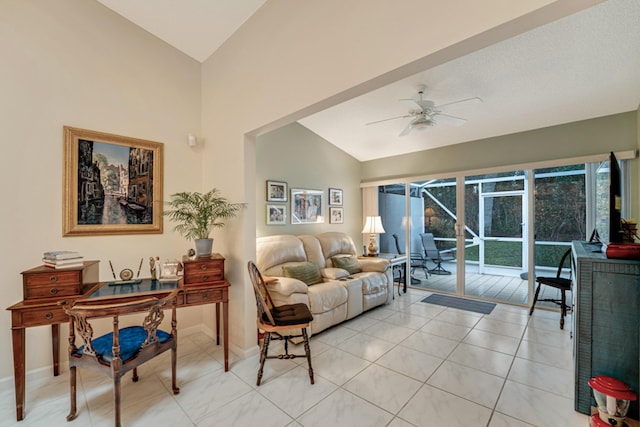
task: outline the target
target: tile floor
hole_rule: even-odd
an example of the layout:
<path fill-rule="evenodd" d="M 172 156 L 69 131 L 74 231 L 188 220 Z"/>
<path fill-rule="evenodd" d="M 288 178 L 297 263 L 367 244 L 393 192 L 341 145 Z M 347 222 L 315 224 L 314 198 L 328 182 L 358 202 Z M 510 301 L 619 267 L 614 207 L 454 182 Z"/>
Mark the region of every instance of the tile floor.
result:
<path fill-rule="evenodd" d="M 262 386 L 255 387 L 258 356 L 243 360 L 232 357 L 230 371 L 225 374 L 222 368 L 222 351 L 204 334 L 181 335 L 179 346 L 179 396 L 171 395 L 168 356 L 151 361 L 140 369 L 140 381 L 134 385 L 127 376 L 123 381 L 123 424 L 127 426 L 391 426 L 491 426 L 588 426 L 588 417 L 573 411 L 572 343 L 568 332 L 558 330 L 558 312 L 536 310 L 530 319 L 525 308 L 499 304 L 489 316 L 419 302 L 430 293 L 416 288 L 411 290 L 387 304 L 312 337 L 311 346 L 316 385 L 310 386 L 305 359 L 267 361 Z M 80 369 L 77 419 L 69 423 L 64 420 L 68 410 L 68 371 L 55 378 L 28 379 L 26 417 L 21 423 L 15 422 L 13 383 L 6 380 L 0 387 L 0 426 L 97 427 L 113 425 L 111 382 Z"/>

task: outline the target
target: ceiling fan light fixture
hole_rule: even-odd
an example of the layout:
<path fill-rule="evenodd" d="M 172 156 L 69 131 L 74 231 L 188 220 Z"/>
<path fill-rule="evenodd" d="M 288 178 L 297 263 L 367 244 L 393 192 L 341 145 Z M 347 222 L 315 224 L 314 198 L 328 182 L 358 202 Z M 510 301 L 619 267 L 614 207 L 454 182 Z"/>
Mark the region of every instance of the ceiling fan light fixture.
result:
<path fill-rule="evenodd" d="M 412 128 L 418 130 L 423 130 L 432 127 L 434 124 L 433 120 L 425 118 L 426 119 L 421 119 L 417 120 L 412 123 Z"/>

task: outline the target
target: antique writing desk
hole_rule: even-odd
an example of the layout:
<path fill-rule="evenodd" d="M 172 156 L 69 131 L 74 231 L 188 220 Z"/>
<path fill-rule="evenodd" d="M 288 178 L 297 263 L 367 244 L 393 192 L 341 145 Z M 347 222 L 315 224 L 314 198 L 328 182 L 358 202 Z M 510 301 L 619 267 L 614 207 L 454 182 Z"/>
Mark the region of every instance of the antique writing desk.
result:
<path fill-rule="evenodd" d="M 92 299 L 105 303 L 151 295 L 161 297 L 177 287 L 183 288 L 183 292 L 179 294 L 177 303 L 178 307 L 192 306 L 216 303 L 216 340 L 219 345 L 220 323 L 220 304 L 223 309 L 223 333 L 224 369 L 228 372 L 228 289 L 230 285 L 224 278 L 223 258 L 217 254 L 208 259 L 192 261 L 189 266 L 198 268 L 202 273 L 199 277 L 191 270 L 187 285 L 182 281 L 164 282 L 148 279 L 144 279 L 138 283 L 110 286 L 110 282 L 97 282 L 98 261 L 85 261 L 83 267 L 58 270 L 42 266 L 23 272 L 24 294 L 25 299 L 7 308 L 11 313 L 16 406 L 16 417 L 19 422 L 24 418 L 26 363 L 26 350 L 25 333 L 27 327 L 51 325 L 52 330 L 53 368 L 55 377 L 59 374 L 59 324 L 68 322 L 68 317 L 58 303 L 63 300 Z M 213 265 L 217 274 L 211 274 Z M 219 267 L 223 267 L 220 275 Z"/>

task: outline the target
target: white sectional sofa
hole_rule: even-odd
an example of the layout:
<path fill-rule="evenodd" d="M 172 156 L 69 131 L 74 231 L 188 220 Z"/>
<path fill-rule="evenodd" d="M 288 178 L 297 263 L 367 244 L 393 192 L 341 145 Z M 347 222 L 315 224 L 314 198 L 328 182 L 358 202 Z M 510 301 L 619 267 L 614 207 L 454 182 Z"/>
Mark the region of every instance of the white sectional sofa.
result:
<path fill-rule="evenodd" d="M 278 281 L 268 286 L 275 305 L 289 304 L 302 302 L 308 305 L 314 318 L 310 325 L 310 334 L 317 333 L 329 327 L 356 316 L 365 311 L 388 302 L 393 294 L 393 280 L 389 260 L 377 258 L 358 259 L 354 242 L 347 234 L 336 232 L 329 232 L 315 235 L 279 235 L 256 238 L 257 252 L 256 263 L 263 276 L 277 277 Z"/>

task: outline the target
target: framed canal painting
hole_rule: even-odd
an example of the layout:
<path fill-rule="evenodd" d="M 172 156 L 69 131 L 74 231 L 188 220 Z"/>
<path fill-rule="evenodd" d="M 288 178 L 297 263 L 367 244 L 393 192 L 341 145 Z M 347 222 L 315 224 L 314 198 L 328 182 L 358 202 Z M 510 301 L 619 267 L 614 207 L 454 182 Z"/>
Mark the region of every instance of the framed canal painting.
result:
<path fill-rule="evenodd" d="M 162 234 L 163 143 L 64 126 L 63 236 L 145 234 Z"/>

